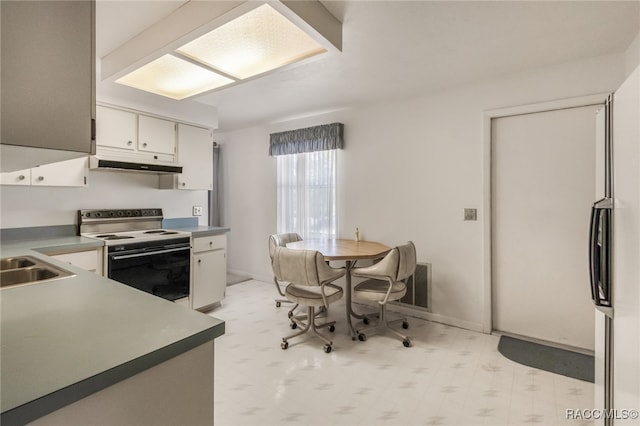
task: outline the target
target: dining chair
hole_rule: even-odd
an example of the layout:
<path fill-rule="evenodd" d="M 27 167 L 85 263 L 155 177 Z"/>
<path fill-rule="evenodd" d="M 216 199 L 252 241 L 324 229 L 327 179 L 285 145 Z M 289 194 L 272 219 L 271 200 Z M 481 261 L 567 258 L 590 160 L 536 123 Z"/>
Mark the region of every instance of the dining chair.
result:
<path fill-rule="evenodd" d="M 299 331 L 282 339 L 281 347 L 283 350 L 288 348 L 290 339 L 301 335 L 310 331 L 325 343 L 323 348 L 326 353 L 331 352 L 333 342 L 318 332 L 319 328 L 328 328 L 331 333 L 335 330 L 335 321 L 331 321 L 320 324 L 316 323 L 316 317 L 315 312 L 316 308 L 326 307 L 343 297 L 343 289 L 332 282 L 346 274 L 346 268 L 333 268 L 326 263 L 324 257 L 320 252 L 312 250 L 297 250 L 284 247 L 275 247 L 272 267 L 277 280 L 289 282 L 284 292 L 287 299 L 294 303 L 307 306 L 308 312 L 305 320 L 295 316 L 290 316 L 291 328 L 302 328 Z"/>
<path fill-rule="evenodd" d="M 415 274 L 416 262 L 416 251 L 412 241 L 395 247 L 379 262 L 367 267 L 352 268 L 351 273 L 353 277 L 362 277 L 368 279 L 356 285 L 353 290 L 353 299 L 362 302 L 375 302 L 379 304 L 378 321 L 375 325 L 356 331 L 359 340 L 364 342 L 367 338 L 363 331 L 381 328 L 389 330 L 401 338 L 405 347 L 411 346 L 411 342 L 408 337 L 390 326 L 394 322 L 402 322 L 402 328 L 407 329 L 409 324 L 406 318 L 389 321 L 387 319 L 387 306 L 388 302 L 401 299 L 407 292 L 406 281 Z M 365 326 L 370 322 L 370 316 L 366 315 L 364 319 Z"/>
<path fill-rule="evenodd" d="M 269 252 L 272 263 L 276 247 L 286 247 L 286 244 L 297 241 L 303 241 L 300 235 L 296 233 L 282 233 L 278 234 L 274 234 L 269 237 Z M 280 283 L 274 274 L 274 282 L 277 290 L 281 298 L 275 299 L 276 307 L 280 307 L 282 303 L 293 303 L 289 300 L 288 300 L 282 290 L 283 284 L 285 288 L 287 283 Z M 289 317 L 293 316 L 294 310 L 298 307 L 297 303 L 289 312 Z"/>

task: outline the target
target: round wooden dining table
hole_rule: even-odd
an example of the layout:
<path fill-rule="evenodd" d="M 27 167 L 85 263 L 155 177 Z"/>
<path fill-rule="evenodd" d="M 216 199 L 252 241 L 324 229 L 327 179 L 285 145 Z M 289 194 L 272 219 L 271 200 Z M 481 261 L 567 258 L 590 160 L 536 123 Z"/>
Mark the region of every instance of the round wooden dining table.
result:
<path fill-rule="evenodd" d="M 343 239 L 310 239 L 288 243 L 287 248 L 303 250 L 314 250 L 320 252 L 328 261 L 344 261 L 347 272 L 345 276 L 346 284 L 346 306 L 347 320 L 352 340 L 355 340 L 357 336 L 351 320 L 351 317 L 364 318 L 353 311 L 352 303 L 351 278 L 351 270 L 357 260 L 373 260 L 381 258 L 391 250 L 391 247 L 384 244 L 372 241 L 359 241 Z"/>

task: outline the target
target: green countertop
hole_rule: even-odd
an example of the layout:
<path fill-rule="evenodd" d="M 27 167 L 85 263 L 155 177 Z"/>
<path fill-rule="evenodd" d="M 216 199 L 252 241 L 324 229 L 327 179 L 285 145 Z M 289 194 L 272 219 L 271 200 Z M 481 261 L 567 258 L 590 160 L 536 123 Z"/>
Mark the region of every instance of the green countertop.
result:
<path fill-rule="evenodd" d="M 0 403 L 2 424 L 17 424 L 29 422 L 216 338 L 224 333 L 225 325 L 223 321 L 51 258 L 42 253 L 77 251 L 101 246 L 102 242 L 81 237 L 69 237 L 38 241 L 14 242 L 3 244 L 1 251 L 2 257 L 31 255 L 73 272 L 75 276 L 24 286 L 0 290 L 1 319 L 0 374 L 1 396 Z"/>
<path fill-rule="evenodd" d="M 181 226 L 177 227 L 172 227 L 171 229 L 177 230 L 185 232 L 189 232 L 195 237 L 223 234 L 230 232 L 230 228 L 225 227 L 207 226 Z"/>

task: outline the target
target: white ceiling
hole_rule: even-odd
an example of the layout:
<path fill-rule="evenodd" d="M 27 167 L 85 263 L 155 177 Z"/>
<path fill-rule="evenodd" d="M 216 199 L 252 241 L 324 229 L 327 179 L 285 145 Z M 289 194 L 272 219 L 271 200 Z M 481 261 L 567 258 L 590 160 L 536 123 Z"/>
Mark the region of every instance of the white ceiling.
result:
<path fill-rule="evenodd" d="M 219 108 L 219 130 L 230 130 L 264 122 L 362 103 L 415 95 L 548 65 L 625 51 L 640 29 L 640 0 L 626 2 L 604 1 L 505 1 L 495 2 L 473 1 L 322 1 L 326 8 L 343 23 L 343 52 L 339 53 L 232 87 L 200 96 L 196 100 Z M 103 56 L 179 7 L 184 1 L 153 1 L 97 0 L 97 55 Z"/>

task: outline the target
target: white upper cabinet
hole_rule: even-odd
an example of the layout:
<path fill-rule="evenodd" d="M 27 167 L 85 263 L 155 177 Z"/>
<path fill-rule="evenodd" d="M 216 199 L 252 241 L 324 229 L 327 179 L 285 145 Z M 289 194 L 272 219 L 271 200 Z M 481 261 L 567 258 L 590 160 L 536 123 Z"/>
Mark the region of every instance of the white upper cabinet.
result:
<path fill-rule="evenodd" d="M 213 139 L 211 130 L 183 124 L 180 124 L 178 128 L 179 135 L 178 140 L 178 158 L 183 167 L 183 173 L 177 176 L 178 188 L 185 189 L 212 190 L 212 172 L 213 162 L 212 147 Z"/>
<path fill-rule="evenodd" d="M 26 169 L 10 172 L 6 172 L 0 173 L 0 185 L 17 185 L 26 186 L 31 185 L 31 169 Z"/>
<path fill-rule="evenodd" d="M 87 187 L 88 163 L 88 157 L 84 156 L 79 158 L 53 163 L 13 172 L 0 173 L 0 185 L 49 186 L 74 187 Z"/>
<path fill-rule="evenodd" d="M 169 175 L 160 177 L 160 187 L 164 189 L 205 190 L 211 190 L 213 186 L 213 178 L 212 174 L 213 162 L 213 154 L 212 150 L 213 140 L 212 129 L 200 127 L 179 123 L 178 126 L 178 141 L 177 146 L 178 162 L 183 168 L 183 173 L 173 176 Z"/>
<path fill-rule="evenodd" d="M 142 115 L 138 115 L 139 130 L 138 149 L 142 151 L 173 155 L 175 154 L 176 138 L 176 126 L 175 122 Z"/>
<path fill-rule="evenodd" d="M 45 152 L 51 150 L 60 150 L 59 159 L 79 157 L 78 153 L 90 154 L 92 150 L 92 122 L 95 112 L 95 1 L 1 1 L 0 6 L 2 48 L 1 53 L 2 95 L 0 99 L 2 113 L 1 120 L 1 143 L 11 146 L 30 147 L 29 155 L 22 155 L 17 151 L 13 152 L 18 167 L 13 169 L 10 164 L 1 170 L 10 171 L 42 164 L 50 158 Z M 2 163 L 10 163 L 12 159 L 2 157 Z"/>
<path fill-rule="evenodd" d="M 102 157 L 124 161 L 135 161 L 166 164 L 174 164 L 176 157 L 176 121 L 155 117 L 135 111 L 101 105 L 97 105 L 96 134 L 97 154 Z"/>
<path fill-rule="evenodd" d="M 136 114 L 128 111 L 121 110 L 99 106 L 96 106 L 96 139 L 99 146 L 115 148 L 132 151 L 135 150 L 137 142 Z"/>

